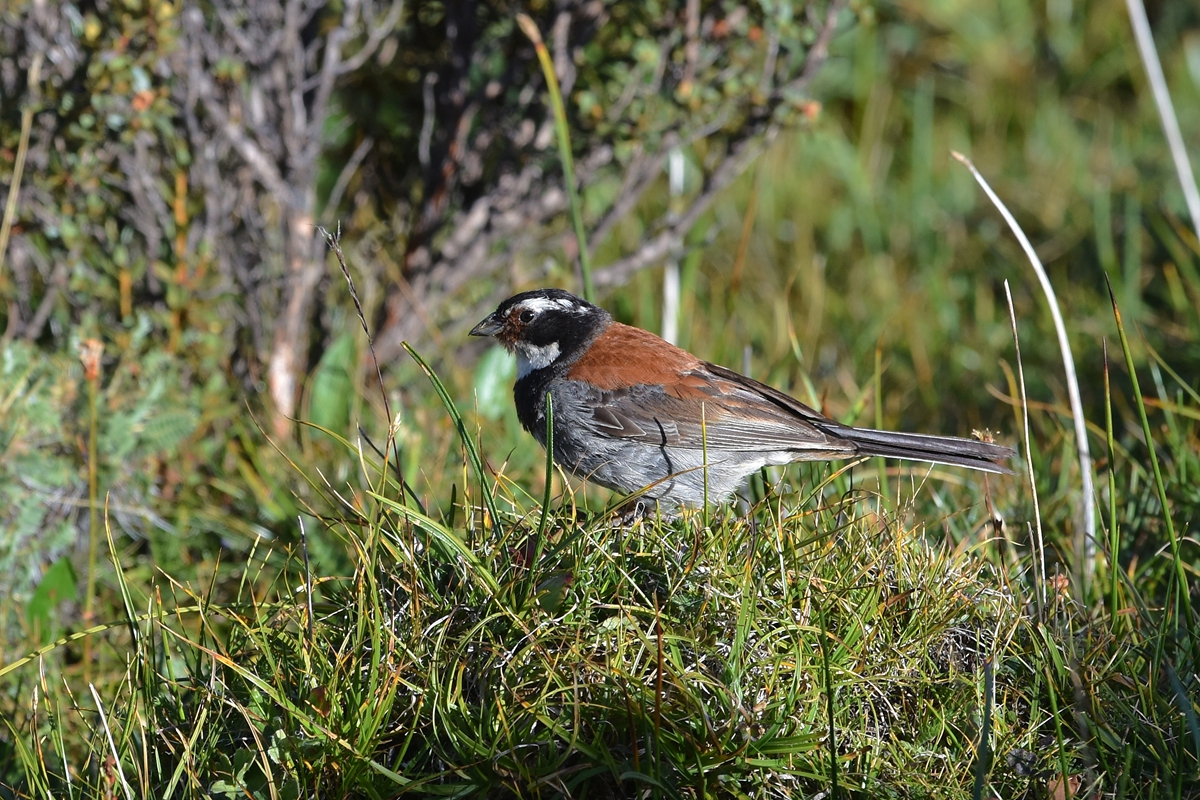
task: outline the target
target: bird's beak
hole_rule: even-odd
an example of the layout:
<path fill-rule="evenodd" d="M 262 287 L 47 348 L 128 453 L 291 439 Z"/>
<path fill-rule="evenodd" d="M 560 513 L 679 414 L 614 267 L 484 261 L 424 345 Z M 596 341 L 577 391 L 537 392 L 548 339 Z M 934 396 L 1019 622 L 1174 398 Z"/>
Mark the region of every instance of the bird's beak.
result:
<path fill-rule="evenodd" d="M 502 330 L 502 324 L 494 312 L 473 327 L 469 333 L 472 336 L 494 336 Z"/>

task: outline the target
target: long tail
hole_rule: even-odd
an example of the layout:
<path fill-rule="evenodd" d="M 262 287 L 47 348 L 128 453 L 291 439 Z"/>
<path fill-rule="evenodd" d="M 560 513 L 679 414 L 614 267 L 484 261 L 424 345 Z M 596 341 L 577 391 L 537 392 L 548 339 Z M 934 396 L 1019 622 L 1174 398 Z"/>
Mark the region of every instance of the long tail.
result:
<path fill-rule="evenodd" d="M 880 456 L 958 466 L 997 474 L 1010 474 L 1014 471 L 1002 463 L 1018 455 L 1014 449 L 1005 446 L 968 439 L 909 433 L 903 433 L 839 426 L 828 432 L 853 442 L 861 455 Z"/>

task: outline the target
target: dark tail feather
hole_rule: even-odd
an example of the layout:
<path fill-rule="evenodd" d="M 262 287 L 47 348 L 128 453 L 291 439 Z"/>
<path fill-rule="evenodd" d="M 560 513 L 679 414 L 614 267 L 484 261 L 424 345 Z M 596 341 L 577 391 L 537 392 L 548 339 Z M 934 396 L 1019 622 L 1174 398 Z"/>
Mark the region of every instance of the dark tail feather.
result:
<path fill-rule="evenodd" d="M 856 444 L 860 455 L 888 457 L 957 466 L 998 474 L 1010 474 L 1014 471 L 1002 463 L 1016 456 L 1016 451 L 1009 447 L 967 439 L 920 434 L 892 432 L 840 426 L 828 432 L 848 440 Z"/>

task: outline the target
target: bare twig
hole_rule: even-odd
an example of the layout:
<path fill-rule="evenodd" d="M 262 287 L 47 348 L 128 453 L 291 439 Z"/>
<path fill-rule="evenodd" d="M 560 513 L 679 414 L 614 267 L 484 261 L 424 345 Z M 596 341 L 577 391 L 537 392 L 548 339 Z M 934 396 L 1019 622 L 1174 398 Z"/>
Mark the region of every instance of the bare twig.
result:
<path fill-rule="evenodd" d="M 759 84 L 759 90 L 764 93 L 769 90 L 773 81 L 778 56 L 779 44 L 778 31 L 772 30 L 769 37 L 767 52 L 764 62 Z"/>
<path fill-rule="evenodd" d="M 437 72 L 431 71 L 426 74 L 423 84 L 423 97 L 424 115 L 418 142 L 418 160 L 422 167 L 428 168 L 430 163 L 430 148 L 436 120 L 436 108 L 434 90 L 438 77 Z"/>
<path fill-rule="evenodd" d="M 723 188 L 728 187 L 787 123 L 777 111 L 795 102 L 828 57 L 829 45 L 847 0 L 835 0 L 816 22 L 817 38 L 807 52 L 806 60 L 763 96 L 746 103 L 721 104 L 703 115 L 630 141 L 636 152 L 626 163 L 621 186 L 597 222 L 585 231 L 587 251 L 595 251 L 616 224 L 634 209 L 646 190 L 659 180 L 670 149 L 719 135 L 707 152 L 701 184 L 683 203 L 648 226 L 651 233 L 636 251 L 607 266 L 603 278 L 597 273 L 595 284 L 615 285 L 640 269 L 657 264 L 682 246 L 685 236 Z M 512 262 L 512 253 L 536 240 L 547 222 L 566 211 L 567 196 L 547 172 L 544 158 L 524 157 L 500 173 L 497 183 L 467 209 L 457 211 L 452 220 L 443 220 L 455 184 L 459 162 L 478 154 L 459 151 L 457 139 L 441 150 L 431 147 L 427 194 L 409 238 L 402 271 L 413 293 L 429 309 L 436 308 L 459 288 Z M 386 320 L 375 339 L 382 361 L 400 356 L 402 341 L 436 329 L 418 312 L 404 290 L 391 292 L 386 302 Z M 605 112 L 611 121 L 636 97 L 660 94 L 678 39 L 672 34 L 660 42 L 659 57 L 644 68 L 654 70 L 651 77 L 636 69 L 614 106 Z M 595 146 L 576 163 L 576 185 L 587 186 L 614 158 L 613 146 Z M 444 109 L 439 95 L 436 139 L 445 140 L 459 112 L 448 106 Z M 705 48 L 701 31 L 696 73 L 710 68 L 720 47 Z M 543 121 L 526 111 L 520 129 L 529 128 L 517 148 L 525 148 Z M 442 71 L 439 91 L 444 85 L 447 96 L 461 67 L 451 66 Z M 444 224 L 452 230 L 450 236 L 435 243 L 432 233 Z M 463 245 L 457 229 L 469 225 L 474 234 Z M 528 264 L 520 268 L 520 280 L 536 279 Z M 480 94 L 481 116 L 491 117 Z M 465 109 L 474 101 L 467 95 L 459 103 Z M 670 69 L 671 76 L 678 80 L 683 70 Z M 523 110 L 531 101 L 522 99 L 517 105 Z M 571 31 L 585 29 L 572 21 Z"/>
<path fill-rule="evenodd" d="M 267 190 L 282 200 L 292 197 L 291 187 L 287 184 L 271 159 L 261 147 L 247 135 L 241 125 L 233 121 L 226 113 L 210 80 L 204 74 L 198 74 L 194 76 L 199 89 L 198 96 L 206 111 L 217 123 L 221 131 Z"/>
<path fill-rule="evenodd" d="M 367 40 L 359 51 L 353 56 L 344 60 L 340 68 L 340 75 L 355 71 L 365 63 L 377 50 L 387 36 L 395 31 L 400 22 L 404 9 L 404 0 L 395 0 L 386 14 L 374 25 L 368 25 L 369 31 Z"/>
<path fill-rule="evenodd" d="M 92 695 L 106 736 L 116 773 L 119 778 L 125 797 L 129 800 L 133 800 L 134 794 L 121 766 L 121 758 L 116 746 L 100 696 L 93 684 L 89 682 L 88 687 Z"/>
<path fill-rule="evenodd" d="M 616 195 L 616 199 L 593 229 L 588 242 L 589 249 L 594 251 L 609 233 L 613 226 L 634 208 L 648 187 L 658 179 L 670 148 L 678 145 L 671 141 L 679 139 L 674 133 L 664 138 L 664 147 L 651 155 L 640 150 L 631 160 L 628 166 L 621 186 Z"/>
<path fill-rule="evenodd" d="M 684 76 L 681 81 L 682 86 L 689 87 L 694 82 L 700 53 L 699 33 L 700 23 L 700 0 L 687 0 L 685 15 L 685 35 L 686 39 Z"/>
<path fill-rule="evenodd" d="M 609 286 L 623 283 L 640 270 L 660 262 L 682 243 L 683 239 L 722 190 L 732 183 L 777 135 L 779 127 L 773 124 L 760 139 L 749 139 L 738 144 L 733 151 L 706 182 L 702 190 L 676 222 L 642 245 L 632 254 L 595 272 L 596 286 Z"/>
<path fill-rule="evenodd" d="M 806 56 L 805 67 L 800 77 L 796 83 L 800 86 L 805 86 L 815 77 L 816 73 L 828 58 L 829 46 L 837 26 L 837 19 L 848 4 L 846 0 L 838 0 L 829 6 L 821 32 Z"/>
<path fill-rule="evenodd" d="M 340 244 L 341 232 L 339 227 L 335 236 L 321 227 L 318 232 L 324 239 L 326 244 L 336 257 L 349 290 L 356 310 L 357 315 L 366 337 L 369 351 L 371 355 L 385 412 L 389 421 L 394 419 L 391 409 L 378 357 L 375 352 L 373 338 L 353 279 Z"/>
<path fill-rule="evenodd" d="M 561 93 L 565 97 L 569 97 L 574 85 L 576 74 L 574 63 L 570 57 L 568 45 L 572 14 L 564 10 L 557 15 L 551 31 L 554 69 L 560 84 Z"/>
<path fill-rule="evenodd" d="M 239 25 L 232 10 L 222 5 L 218 5 L 216 13 L 226 32 L 237 47 L 240 57 L 245 59 L 249 64 L 258 65 L 265 63 L 274 57 L 282 42 L 285 31 L 281 28 L 273 31 L 266 39 L 254 38 L 246 35 Z"/>
<path fill-rule="evenodd" d="M 133 138 L 133 157 L 126 152 L 119 153 L 118 158 L 127 177 L 126 188 L 133 200 L 132 208 L 127 211 L 146 242 L 146 253 L 157 253 L 164 231 L 171 230 L 173 223 L 171 211 L 166 201 L 155 185 L 155 179 L 159 172 L 158 165 L 152 163 L 151 149 L 155 141 L 154 137 L 146 131 L 139 131 Z"/>
<path fill-rule="evenodd" d="M 14 163 L 12 177 L 0 227 L 0 281 L 3 281 L 3 266 L 12 224 L 15 217 L 18 194 L 28 150 L 29 140 L 36 103 L 32 97 L 22 112 L 21 127 L 18 149 Z M 28 74 L 27 82 L 31 95 L 36 96 L 43 57 L 43 53 L 39 52 L 34 54 Z"/>
<path fill-rule="evenodd" d="M 722 129 L 728 122 L 728 111 L 723 111 L 706 124 L 689 133 L 686 138 L 682 138 L 678 132 L 672 131 L 663 136 L 659 149 L 653 154 L 639 152 L 626 169 L 626 175 L 613 203 L 594 227 L 589 237 L 589 249 L 594 251 L 617 223 L 633 210 L 646 191 L 659 177 L 670 152 L 704 139 Z"/>
<path fill-rule="evenodd" d="M 356 148 L 341 171 L 328 199 L 322 216 L 328 217 L 330 213 L 336 212 L 338 206 L 352 177 L 361 165 L 374 144 L 374 139 L 368 136 L 363 139 Z"/>
<path fill-rule="evenodd" d="M 783 124 L 773 120 L 767 123 L 761 137 L 744 139 L 734 146 L 727 157 L 708 179 L 701 191 L 686 210 L 675 221 L 628 256 L 596 271 L 595 280 L 597 287 L 621 284 L 638 271 L 660 262 L 682 243 L 683 238 L 708 208 L 719 193 L 736 179 L 778 134 Z M 829 8 L 820 33 L 806 56 L 805 66 L 800 76 L 772 93 L 772 100 L 777 102 L 789 93 L 801 90 L 812 80 L 820 66 L 827 59 L 829 43 L 836 29 L 837 19 L 845 5 L 845 0 L 837 0 Z"/>
<path fill-rule="evenodd" d="M 678 344 L 678 329 L 681 298 L 681 272 L 679 246 L 671 254 L 664 270 L 663 283 L 662 338 L 672 344 Z M 686 163 L 682 151 L 677 147 L 670 151 L 668 158 L 669 219 L 673 216 L 684 188 Z M 689 8 L 693 5 L 689 0 Z"/>
<path fill-rule="evenodd" d="M 227 143 L 278 205 L 284 229 L 283 281 L 276 275 L 256 276 L 237 266 L 238 281 L 252 294 L 257 286 L 279 286 L 277 303 L 273 296 L 266 305 L 275 315 L 267 365 L 268 390 L 275 406 L 274 428 L 279 436 L 289 431 L 301 375 L 314 293 L 324 274 L 319 237 L 314 234 L 317 215 L 316 177 L 319 157 L 328 140 L 327 125 L 332 97 L 339 78 L 365 63 L 395 29 L 403 14 L 403 1 L 391 0 L 378 14 L 374 3 L 346 0 L 336 25 L 314 37 L 305 32 L 323 3 L 306 0 L 288 0 L 276 7 L 266 6 L 262 15 L 246 17 L 218 7 L 219 24 L 213 27 L 194 9 L 187 12 L 188 45 L 185 51 L 191 76 L 185 113 L 190 130 L 204 135 L 204 127 L 191 109 L 199 105 L 220 136 L 212 137 Z M 233 48 L 242 52 L 251 68 L 242 82 L 215 82 L 207 66 Z M 358 145 L 336 181 L 323 213 L 336 209 L 350 181 L 374 143 L 368 138 Z M 201 150 L 202 181 L 209 190 L 226 182 L 212 174 L 223 166 L 220 152 L 214 147 Z M 210 228 L 225 224 L 216 221 L 228 216 L 228 200 L 220 197 L 206 203 Z M 361 42 L 353 57 L 345 58 L 345 51 L 353 42 Z M 278 244 L 262 242 L 263 251 L 277 250 Z"/>
<path fill-rule="evenodd" d="M 34 316 L 24 331 L 24 338 L 28 341 L 33 341 L 39 336 L 51 313 L 58 298 L 59 292 L 66 286 L 70 273 L 69 260 L 60 260 L 56 265 L 43 297 Z"/>

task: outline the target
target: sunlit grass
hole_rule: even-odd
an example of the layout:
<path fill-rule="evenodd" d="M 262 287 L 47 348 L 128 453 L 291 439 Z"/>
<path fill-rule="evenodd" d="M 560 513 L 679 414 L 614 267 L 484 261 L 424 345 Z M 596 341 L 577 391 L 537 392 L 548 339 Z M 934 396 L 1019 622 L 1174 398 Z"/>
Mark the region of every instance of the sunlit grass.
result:
<path fill-rule="evenodd" d="M 17 796 L 157 796 L 395 796 L 409 791 L 445 795 L 533 796 L 792 796 L 836 789 L 843 796 L 1017 796 L 1069 785 L 1136 796 L 1190 796 L 1200 735 L 1194 724 L 1195 649 L 1187 630 L 1154 606 L 1182 562 L 1166 553 L 1145 558 L 1140 579 L 1105 571 L 1082 598 L 1065 577 L 1051 576 L 1046 609 L 1038 617 L 1030 549 L 1014 522 L 965 497 L 983 478 L 956 489 L 936 475 L 896 470 L 888 500 L 857 486 L 855 473 L 876 474 L 871 465 L 805 466 L 786 484 L 756 481 L 750 506 L 668 521 L 652 517 L 628 528 L 582 506 L 562 480 L 548 510 L 489 470 L 464 480 L 454 500 L 421 510 L 400 488 L 394 466 L 344 443 L 361 469 L 340 486 L 306 475 L 331 509 L 319 521 L 343 553 L 346 572 L 315 570 L 300 551 L 272 552 L 265 542 L 246 564 L 223 567 L 242 576 L 236 595 L 220 602 L 207 586 L 160 579 L 135 587 L 115 573 L 125 619 L 102 632 L 127 666 L 84 695 L 57 677 L 65 643 L 14 669 L 29 676 L 7 715 L 8 771 L 23 776 Z M 1019 478 L 988 478 L 987 489 L 1006 499 Z"/>
<path fill-rule="evenodd" d="M 241 787 L 252 792 L 393 794 L 416 783 L 441 792 L 628 792 L 643 784 L 669 794 L 761 789 L 777 794 L 820 784 L 830 764 L 822 719 L 830 703 L 840 726 L 836 747 L 844 782 L 909 771 L 932 750 L 961 758 L 969 747 L 975 681 L 957 678 L 1012 638 L 1020 610 L 1011 594 L 982 580 L 978 559 L 930 547 L 918 532 L 870 512 L 870 501 L 845 494 L 831 481 L 824 492 L 764 501 L 749 518 L 722 512 L 705 531 L 694 515 L 673 523 L 652 520 L 623 531 L 606 518 L 580 516 L 560 498 L 539 563 L 524 564 L 537 515 L 495 526 L 446 527 L 384 497 L 333 525 L 357 565 L 351 575 L 320 578 L 307 573 L 297 558 L 254 599 L 216 606 L 192 588 L 166 586 L 176 597 L 151 600 L 149 613 L 128 620 L 138 632 L 127 680 L 108 689 L 106 724 L 120 744 L 122 770 L 165 795 Z M 50 731 L 88 725 L 94 750 L 62 742 L 78 797 L 100 789 L 114 774 L 101 724 L 46 683 L 50 695 L 34 715 L 57 722 Z M 62 766 L 28 752 L 21 760 L 46 790 L 68 792 Z M 878 734 L 901 729 L 915 753 L 894 752 Z M 923 710 L 931 701 L 949 718 L 930 729 Z M 833 683 L 817 678 L 824 657 Z M 305 591 L 316 590 L 309 620 Z M 476 510 L 457 519 L 484 520 Z"/>
<path fill-rule="evenodd" d="M 244 419 L 217 455 L 227 466 L 204 507 L 173 510 L 237 555 L 192 560 L 191 542 L 115 535 L 85 578 L 95 581 L 97 625 L 23 663 L 14 657 L 43 643 L 37 626 L 4 645 L 0 796 L 393 796 L 402 792 L 468 796 L 662 796 L 1057 797 L 1062 796 L 1195 797 L 1200 755 L 1195 523 L 1200 517 L 1200 400 L 1194 378 L 1200 309 L 1200 250 L 1151 172 L 1156 122 L 1130 101 L 1105 24 L 1122 9 L 1090 5 L 1085 28 L 1049 24 L 1046 43 L 1069 77 L 1034 80 L 1025 19 L 965 24 L 975 7 L 930 9 L 931 22 L 892 6 L 839 42 L 820 89 L 827 106 L 809 130 L 784 136 L 696 227 L 683 258 L 682 346 L 791 392 L 843 421 L 960 435 L 985 427 L 1016 443 L 1020 395 L 1000 280 L 1012 279 L 1031 407 L 1031 453 L 1047 548 L 1047 582 L 1034 580 L 1031 529 L 1037 521 L 1024 477 L 998 479 L 912 465 L 798 466 L 757 477 L 737 507 L 623 530 L 601 515 L 612 496 L 553 476 L 510 408 L 511 365 L 491 356 L 477 364 L 453 345 L 470 307 L 447 308 L 441 358 L 429 361 L 445 393 L 430 392 L 427 371 L 409 360 L 387 366 L 388 411 L 373 380 L 354 374 L 351 426 L 274 448 Z M 1076 584 L 1079 477 L 1053 340 L 1021 258 L 948 152 L 968 148 L 1024 222 L 1065 298 L 1097 463 L 1101 524 L 1094 581 Z M 657 271 L 600 301 L 623 321 L 660 329 Z M 544 269 L 541 254 L 513 265 L 518 280 L 568 283 L 570 269 Z M 640 241 L 643 215 L 630 214 L 596 262 Z M 1127 327 L 1120 339 L 1099 267 L 1110 272 Z M 189 452 L 170 468 L 200 473 L 206 457 Z M 0 597 L 0 610 L 25 624 L 25 611 Z M 335 331 L 348 304 L 330 303 Z"/>

